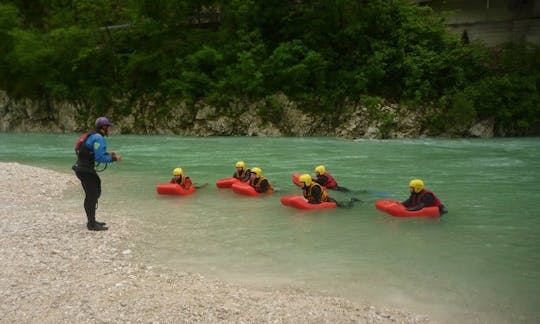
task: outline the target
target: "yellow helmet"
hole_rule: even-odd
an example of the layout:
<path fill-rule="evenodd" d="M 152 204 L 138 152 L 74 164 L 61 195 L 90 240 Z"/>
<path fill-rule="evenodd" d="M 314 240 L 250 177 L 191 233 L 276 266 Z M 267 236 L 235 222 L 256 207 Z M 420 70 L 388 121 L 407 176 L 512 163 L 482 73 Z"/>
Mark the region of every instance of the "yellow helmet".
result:
<path fill-rule="evenodd" d="M 240 168 L 245 169 L 246 167 L 245 163 L 243 162 L 245 161 L 240 161 L 236 162 L 235 166 L 236 168 Z"/>
<path fill-rule="evenodd" d="M 312 179 L 311 175 L 307 174 L 302 174 L 299 178 L 299 182 L 304 183 L 308 186 L 311 185 L 312 181 Z"/>
<path fill-rule="evenodd" d="M 315 172 L 319 174 L 323 174 L 327 171 L 326 170 L 324 165 L 320 165 L 315 168 Z"/>
<path fill-rule="evenodd" d="M 409 187 L 413 188 L 415 193 L 418 193 L 424 189 L 424 183 L 422 180 L 418 179 L 414 179 L 410 181 L 409 186 Z"/>
<path fill-rule="evenodd" d="M 251 167 L 251 172 L 256 174 L 257 176 L 261 176 L 262 174 L 262 170 L 260 168 L 256 167 L 252 168 Z"/>
<path fill-rule="evenodd" d="M 173 176 L 178 176 L 183 175 L 183 172 L 182 168 L 175 168 L 173 171 Z"/>

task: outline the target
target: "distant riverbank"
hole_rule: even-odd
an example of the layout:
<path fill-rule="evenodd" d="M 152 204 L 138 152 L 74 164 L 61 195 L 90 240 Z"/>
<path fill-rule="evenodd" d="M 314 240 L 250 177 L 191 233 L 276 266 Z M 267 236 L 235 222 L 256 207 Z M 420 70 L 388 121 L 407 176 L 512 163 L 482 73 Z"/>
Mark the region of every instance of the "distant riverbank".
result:
<path fill-rule="evenodd" d="M 148 134 L 196 136 L 323 136 L 351 139 L 387 139 L 414 138 L 427 136 L 472 137 L 488 138 L 505 134 L 496 134 L 494 118 L 461 124 L 459 128 L 448 130 L 446 134 L 433 133 L 423 124 L 427 113 L 423 110 L 383 101 L 369 107 L 359 103 L 346 106 L 337 113 L 308 113 L 284 95 L 276 95 L 274 104 L 278 107 L 275 111 L 269 112 L 266 101 L 247 103 L 233 105 L 227 109 L 218 108 L 201 102 L 189 108 L 185 103 L 169 104 L 164 114 L 164 107 L 159 107 L 153 102 L 140 102 L 127 114 L 117 115 L 113 106 L 109 112 L 100 113 L 114 121 L 114 134 Z M 93 123 L 97 117 L 78 103 L 65 101 L 13 100 L 0 90 L 0 132 L 56 133 L 79 133 L 93 129 Z"/>

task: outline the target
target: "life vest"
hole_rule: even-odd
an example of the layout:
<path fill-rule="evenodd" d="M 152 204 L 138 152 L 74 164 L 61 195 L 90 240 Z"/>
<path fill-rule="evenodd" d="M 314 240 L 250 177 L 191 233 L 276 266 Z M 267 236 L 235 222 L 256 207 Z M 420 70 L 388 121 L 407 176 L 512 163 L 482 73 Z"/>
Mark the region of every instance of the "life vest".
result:
<path fill-rule="evenodd" d="M 191 182 L 190 178 L 185 176 L 179 175 L 181 176 L 177 179 L 176 179 L 173 177 L 170 182 L 170 183 L 174 183 L 178 184 L 185 189 L 189 189 L 190 188 L 192 183 Z"/>
<path fill-rule="evenodd" d="M 321 197 L 320 202 L 326 202 L 327 200 L 328 195 L 326 190 L 324 187 L 317 183 L 313 183 L 312 185 L 307 188 L 305 188 L 303 193 L 305 198 L 309 201 L 308 202 L 312 203 L 316 201 L 315 197 L 312 194 L 312 189 L 316 186 L 318 186 L 321 190 Z"/>
<path fill-rule="evenodd" d="M 336 181 L 330 174 L 326 172 L 326 173 L 323 174 L 328 180 L 325 186 L 327 188 L 334 188 L 338 186 L 337 182 Z"/>
<path fill-rule="evenodd" d="M 261 192 L 261 188 L 260 186 L 262 182 L 262 181 L 266 179 L 268 183 L 268 187 L 266 192 L 268 193 L 273 191 L 273 188 L 271 184 L 264 176 L 259 176 L 261 177 L 256 177 L 250 180 L 249 183 L 256 191 L 260 193 Z"/>
<path fill-rule="evenodd" d="M 78 159 L 77 160 L 76 166 L 81 169 L 89 169 L 94 170 L 95 166 L 94 153 L 93 148 L 87 148 L 86 142 L 89 136 L 97 133 L 96 131 L 92 131 L 81 135 L 77 141 L 74 148 Z"/>
<path fill-rule="evenodd" d="M 419 193 L 417 194 L 412 196 L 411 205 L 411 207 L 417 206 L 420 202 L 422 202 L 423 197 L 427 194 L 431 194 L 433 196 L 434 200 L 435 201 L 433 205 L 429 206 L 424 206 L 426 207 L 430 207 L 434 206 L 439 207 L 441 204 L 441 202 L 439 198 L 432 192 L 426 189 L 424 189 Z"/>

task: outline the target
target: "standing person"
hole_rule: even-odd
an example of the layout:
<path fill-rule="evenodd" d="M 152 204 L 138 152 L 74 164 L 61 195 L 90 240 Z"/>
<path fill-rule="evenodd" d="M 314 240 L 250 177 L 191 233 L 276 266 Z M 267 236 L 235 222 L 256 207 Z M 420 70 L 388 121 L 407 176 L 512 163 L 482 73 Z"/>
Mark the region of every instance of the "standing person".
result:
<path fill-rule="evenodd" d="M 246 182 L 250 180 L 251 174 L 251 170 L 247 168 L 245 162 L 243 161 L 237 161 L 235 165 L 236 169 L 234 175 L 233 173 L 233 178 L 235 178 L 243 182 Z"/>
<path fill-rule="evenodd" d="M 337 182 L 332 175 L 327 172 L 325 167 L 324 165 L 320 165 L 316 167 L 315 168 L 315 172 L 316 176 L 313 180 L 317 183 L 326 188 L 341 191 L 350 191 L 350 190 L 344 187 L 339 186 Z"/>
<path fill-rule="evenodd" d="M 179 185 L 183 188 L 187 190 L 191 189 L 192 183 L 192 182 L 190 178 L 184 175 L 183 169 L 178 167 L 173 170 L 173 177 L 170 181 L 170 183 L 175 183 Z"/>
<path fill-rule="evenodd" d="M 447 213 L 446 207 L 442 204 L 439 198 L 432 192 L 426 189 L 425 189 L 423 180 L 418 179 L 414 179 L 410 181 L 409 186 L 410 195 L 408 199 L 401 203 L 406 207 L 408 211 L 416 211 L 421 209 L 425 207 L 430 207 L 434 206 L 439 207 L 439 211 L 441 215 Z"/>
<path fill-rule="evenodd" d="M 262 174 L 262 170 L 258 167 L 254 167 L 251 171 L 251 179 L 249 180 L 249 184 L 254 188 L 257 193 L 269 193 L 273 191 L 273 188 L 271 184 Z"/>
<path fill-rule="evenodd" d="M 107 152 L 107 146 L 105 138 L 108 134 L 112 123 L 106 117 L 98 117 L 95 123 L 95 131 L 90 132 L 82 135 L 76 145 L 75 150 L 78 158 L 76 163 L 72 168 L 75 172 L 76 176 L 80 180 L 85 193 L 84 207 L 87 217 L 87 226 L 88 230 L 99 231 L 108 230 L 105 223 L 96 221 L 95 214 L 99 198 L 101 194 L 101 180 L 97 173 L 96 167 L 101 163 L 109 163 L 122 160 L 121 156 L 113 152 Z M 105 168 L 98 171 L 103 171 L 106 167 Z"/>

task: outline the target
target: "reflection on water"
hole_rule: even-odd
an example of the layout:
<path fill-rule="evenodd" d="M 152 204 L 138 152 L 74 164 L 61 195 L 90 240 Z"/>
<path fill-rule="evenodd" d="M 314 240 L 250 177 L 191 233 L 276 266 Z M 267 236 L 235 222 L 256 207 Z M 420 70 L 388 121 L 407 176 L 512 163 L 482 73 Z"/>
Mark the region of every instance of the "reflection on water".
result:
<path fill-rule="evenodd" d="M 538 322 L 540 287 L 539 220 L 537 211 L 540 206 L 540 142 L 534 139 L 456 140 L 429 139 L 380 141 L 347 141 L 323 138 L 187 138 L 171 136 L 118 136 L 109 138 L 109 148 L 122 153 L 125 160 L 110 167 L 102 176 L 104 191 L 100 204 L 103 210 L 113 210 L 142 224 L 143 233 L 135 242 L 139 257 L 184 271 L 198 272 L 210 277 L 266 286 L 293 286 L 322 293 L 360 299 L 428 314 L 445 322 Z M 331 193 L 340 201 L 356 196 L 364 201 L 353 208 L 305 212 L 281 206 L 279 196 L 299 192 L 290 179 L 293 172 L 313 172 L 314 166 L 324 164 L 343 186 L 358 190 L 357 194 Z M 72 145 L 78 136 L 52 135 L 47 136 L 0 134 L 0 160 L 14 160 L 66 171 L 73 161 Z M 384 193 L 401 200 L 406 198 L 408 181 L 413 178 L 423 178 L 427 187 L 438 194 L 450 211 L 441 219 L 400 219 L 379 213 L 372 204 Z M 278 190 L 275 195 L 259 198 L 241 197 L 226 189 L 216 189 L 215 180 L 232 175 L 235 161 L 245 160 L 249 167 L 259 166 Z M 173 167 L 181 166 L 196 184 L 209 183 L 205 188 L 188 197 L 159 197 L 155 191 L 155 184 L 168 181 Z M 64 203 L 80 206 L 81 193 L 72 193 Z"/>

